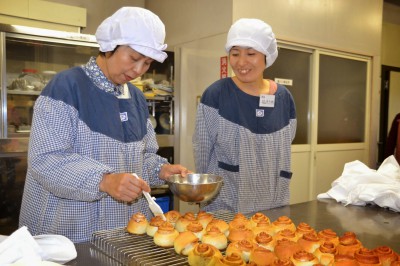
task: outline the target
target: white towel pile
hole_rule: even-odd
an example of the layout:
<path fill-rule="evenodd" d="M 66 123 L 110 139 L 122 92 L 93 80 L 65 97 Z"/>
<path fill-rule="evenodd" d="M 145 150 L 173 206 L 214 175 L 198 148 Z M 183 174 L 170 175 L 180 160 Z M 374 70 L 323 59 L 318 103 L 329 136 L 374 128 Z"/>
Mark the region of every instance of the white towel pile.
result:
<path fill-rule="evenodd" d="M 375 204 L 381 207 L 385 207 L 395 211 L 400 212 L 400 168 L 394 156 L 389 156 L 382 164 L 378 170 L 371 169 L 361 162 L 357 160 L 345 164 L 342 175 L 332 183 L 332 188 L 328 191 L 317 196 L 318 199 L 322 199 L 331 198 L 346 205 L 359 205 L 363 206 L 367 204 Z"/>

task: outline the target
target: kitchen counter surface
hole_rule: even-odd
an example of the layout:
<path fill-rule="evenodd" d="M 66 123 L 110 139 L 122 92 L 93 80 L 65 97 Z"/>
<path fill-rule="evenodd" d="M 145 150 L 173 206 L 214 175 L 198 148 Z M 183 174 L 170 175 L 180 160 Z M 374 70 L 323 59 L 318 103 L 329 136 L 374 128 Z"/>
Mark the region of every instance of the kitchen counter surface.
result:
<path fill-rule="evenodd" d="M 301 222 L 307 223 L 318 231 L 328 228 L 332 229 L 340 236 L 347 231 L 351 231 L 355 233 L 364 246 L 371 249 L 380 246 L 387 245 L 400 254 L 400 214 L 386 209 L 375 206 L 345 206 L 333 200 L 326 200 L 301 203 L 264 211 L 265 214 L 273 221 L 279 217 L 284 215 L 290 217 L 297 226 Z M 78 258 L 70 262 L 66 265 L 105 265 L 110 266 L 123 264 L 108 256 L 98 249 L 92 243 L 78 243 L 76 247 L 78 254 Z"/>

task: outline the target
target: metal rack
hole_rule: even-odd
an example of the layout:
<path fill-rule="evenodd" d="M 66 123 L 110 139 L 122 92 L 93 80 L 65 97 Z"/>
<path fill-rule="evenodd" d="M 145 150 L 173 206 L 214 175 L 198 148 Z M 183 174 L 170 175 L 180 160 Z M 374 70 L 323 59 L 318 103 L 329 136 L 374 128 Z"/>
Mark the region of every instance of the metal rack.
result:
<path fill-rule="evenodd" d="M 187 256 L 178 255 L 173 248 L 164 248 L 154 245 L 153 238 L 147 235 L 135 235 L 128 233 L 124 227 L 115 229 L 99 231 L 94 233 L 91 239 L 91 243 L 106 255 L 118 261 L 123 265 L 141 265 L 145 266 L 150 265 L 164 266 L 179 265 L 188 265 Z M 223 220 L 227 222 L 231 221 L 234 217 L 234 213 L 226 211 L 220 211 L 213 214 L 215 218 Z"/>

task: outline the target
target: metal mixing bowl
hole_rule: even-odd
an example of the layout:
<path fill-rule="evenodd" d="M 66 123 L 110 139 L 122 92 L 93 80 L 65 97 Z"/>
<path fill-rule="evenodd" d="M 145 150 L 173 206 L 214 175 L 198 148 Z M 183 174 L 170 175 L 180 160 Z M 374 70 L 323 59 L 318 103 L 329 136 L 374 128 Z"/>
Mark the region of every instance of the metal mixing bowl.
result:
<path fill-rule="evenodd" d="M 223 181 L 222 177 L 210 174 L 206 174 L 192 173 L 184 177 L 178 174 L 171 176 L 166 180 L 172 193 L 176 196 L 183 201 L 188 202 L 192 202 L 196 203 L 205 202 L 211 200 L 219 191 L 222 185 Z"/>

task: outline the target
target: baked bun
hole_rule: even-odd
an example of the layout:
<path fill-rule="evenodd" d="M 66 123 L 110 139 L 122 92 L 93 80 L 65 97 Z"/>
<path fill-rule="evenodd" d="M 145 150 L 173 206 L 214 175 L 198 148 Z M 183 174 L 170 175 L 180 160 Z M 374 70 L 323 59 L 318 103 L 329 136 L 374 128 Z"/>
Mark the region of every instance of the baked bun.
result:
<path fill-rule="evenodd" d="M 221 252 L 216 248 L 214 246 L 207 244 L 199 243 L 194 246 L 194 248 L 189 252 L 188 257 L 188 261 L 189 265 L 194 266 L 199 266 L 214 265 L 215 263 L 218 259 L 223 257 Z"/>
<path fill-rule="evenodd" d="M 274 247 L 276 242 L 273 238 L 272 236 L 265 232 L 259 232 L 254 238 L 254 240 L 257 245 L 272 251 L 274 251 Z"/>
<path fill-rule="evenodd" d="M 309 233 L 317 233 L 314 228 L 312 228 L 309 224 L 302 222 L 301 223 L 300 222 L 296 228 L 296 233 L 299 237 L 300 239 L 304 234 Z"/>
<path fill-rule="evenodd" d="M 244 239 L 245 240 L 236 241 L 229 244 L 226 250 L 226 255 L 231 255 L 229 254 L 237 253 L 241 255 L 243 260 L 246 262 L 250 262 L 249 261 L 250 254 L 255 247 L 255 246 L 256 245 L 249 241 Z"/>
<path fill-rule="evenodd" d="M 314 254 L 320 262 L 321 264 L 326 265 L 332 265 L 334 261 L 334 258 L 337 253 L 336 247 L 333 242 L 327 241 L 323 243 L 314 251 Z"/>
<path fill-rule="evenodd" d="M 380 261 L 382 264 L 382 266 L 391 266 L 391 263 L 398 260 L 398 256 L 390 247 L 386 246 L 379 246 L 374 249 L 375 255 L 376 253 L 379 257 Z"/>
<path fill-rule="evenodd" d="M 181 233 L 180 232 L 174 242 L 174 248 L 176 253 L 182 255 L 188 255 L 188 254 L 194 247 L 198 242 L 199 241 L 198 237 L 192 232 L 190 231 L 186 231 Z"/>
<path fill-rule="evenodd" d="M 382 265 L 379 259 L 379 257 L 373 250 L 365 248 L 361 248 L 354 253 L 354 257 L 360 266 L 380 266 Z"/>
<path fill-rule="evenodd" d="M 321 245 L 321 241 L 315 233 L 307 233 L 303 235 L 302 238 L 298 239 L 298 243 L 302 248 L 304 250 L 310 253 L 314 253 L 315 250 Z"/>
<path fill-rule="evenodd" d="M 328 241 L 332 242 L 336 247 L 339 243 L 339 236 L 333 230 L 328 228 L 318 232 L 318 236 L 323 242 Z"/>
<path fill-rule="evenodd" d="M 247 266 L 251 264 L 246 264 L 246 262 L 242 259 L 241 255 L 237 253 L 232 253 L 234 254 L 227 255 L 223 257 L 216 260 L 215 265 L 216 266 Z"/>
<path fill-rule="evenodd" d="M 195 221 L 191 221 L 186 227 L 186 231 L 190 231 L 194 233 L 199 239 L 201 242 L 202 238 L 203 234 L 204 234 L 205 230 L 202 225 L 201 223 L 196 220 Z"/>
<path fill-rule="evenodd" d="M 227 237 L 229 234 L 229 227 L 228 223 L 223 220 L 213 218 L 209 223 L 206 228 L 206 232 L 207 231 L 212 227 L 215 226 L 219 228 L 221 232 L 225 234 Z"/>
<path fill-rule="evenodd" d="M 146 216 L 139 212 L 132 215 L 128 223 L 127 228 L 126 228 L 129 233 L 134 234 L 145 234 L 148 223 Z"/>
<path fill-rule="evenodd" d="M 170 222 L 174 227 L 177 221 L 181 216 L 181 215 L 178 211 L 174 210 L 169 210 L 171 211 L 166 212 L 164 215 L 166 219 L 166 221 Z"/>
<path fill-rule="evenodd" d="M 209 222 L 211 222 L 213 220 L 214 216 L 213 214 L 205 212 L 206 211 L 199 211 L 197 215 L 197 221 L 201 223 L 204 229 L 205 228 L 206 228 Z"/>
<path fill-rule="evenodd" d="M 354 256 L 354 253 L 362 247 L 361 243 L 357 238 L 355 233 L 353 232 L 346 232 L 340 237 L 339 238 L 339 243 L 337 247 L 337 250 L 338 254 Z"/>
<path fill-rule="evenodd" d="M 273 265 L 274 262 L 277 258 L 274 252 L 271 251 L 262 247 L 255 247 L 250 253 L 249 262 L 255 263 L 257 265 Z"/>
<path fill-rule="evenodd" d="M 273 222 L 272 223 L 273 228 L 276 233 L 284 229 L 288 229 L 292 231 L 296 231 L 296 227 L 292 220 L 289 217 L 285 216 L 281 216 Z"/>
<path fill-rule="evenodd" d="M 298 235 L 295 233 L 296 232 L 291 230 L 286 228 L 286 229 L 281 230 L 276 233 L 273 237 L 275 240 L 276 241 L 285 238 L 293 241 L 296 242 L 298 241 Z"/>
<path fill-rule="evenodd" d="M 175 229 L 171 223 L 164 221 L 158 228 L 157 232 L 155 233 L 153 238 L 154 242 L 157 246 L 164 247 L 173 247 L 175 239 L 177 238 L 179 234 L 177 230 Z"/>
<path fill-rule="evenodd" d="M 152 237 L 153 237 L 155 233 L 158 229 L 158 228 L 164 221 L 161 216 L 153 216 L 147 226 L 146 230 L 146 234 Z"/>
<path fill-rule="evenodd" d="M 247 228 L 251 229 L 251 225 L 249 220 L 248 220 L 246 216 L 241 213 L 237 213 L 234 217 L 229 223 L 229 230 L 231 230 L 236 227 L 239 226 L 243 225 Z"/>
<path fill-rule="evenodd" d="M 289 259 L 283 259 L 285 260 L 278 259 L 277 260 L 276 259 L 272 265 L 275 266 L 294 266 L 293 262 Z"/>
<path fill-rule="evenodd" d="M 346 255 L 336 254 L 335 257 L 334 261 L 333 266 L 359 266 L 358 262 L 356 261 L 354 257 L 350 255 Z"/>
<path fill-rule="evenodd" d="M 191 212 L 187 212 L 187 213 L 180 217 L 178 219 L 175 224 L 175 227 L 178 232 L 182 232 L 186 231 L 186 228 L 189 223 L 196 220 L 196 219 L 193 213 Z"/>
<path fill-rule="evenodd" d="M 252 230 L 255 236 L 261 232 L 265 232 L 272 236 L 276 234 L 275 233 L 274 229 L 269 221 L 270 220 L 260 220 L 253 228 L 252 226 Z"/>
<path fill-rule="evenodd" d="M 252 228 L 256 226 L 260 221 L 264 221 L 270 224 L 270 219 L 265 214 L 258 212 L 256 213 L 250 217 L 250 225 Z"/>
<path fill-rule="evenodd" d="M 319 263 L 318 259 L 311 253 L 310 253 L 306 251 L 302 250 L 293 254 L 290 259 L 292 259 L 291 260 L 295 266 L 312 266 Z"/>
<path fill-rule="evenodd" d="M 228 238 L 229 241 L 232 242 L 243 240 L 249 240 L 253 239 L 254 235 L 253 236 L 253 231 L 247 227 L 246 226 L 245 224 L 239 224 L 232 228 L 230 228 Z"/>
<path fill-rule="evenodd" d="M 212 226 L 202 237 L 202 243 L 210 244 L 214 246 L 218 249 L 221 250 L 226 249 L 228 242 L 226 235 L 220 231 L 218 227 L 214 226 Z"/>
<path fill-rule="evenodd" d="M 301 250 L 301 246 L 296 242 L 283 238 L 285 239 L 278 240 L 276 243 L 274 250 L 275 253 L 279 260 L 286 260 L 290 259 L 293 254 Z"/>

